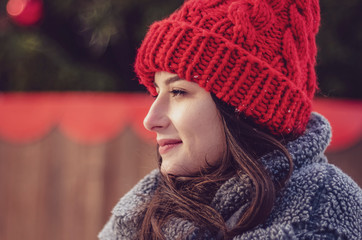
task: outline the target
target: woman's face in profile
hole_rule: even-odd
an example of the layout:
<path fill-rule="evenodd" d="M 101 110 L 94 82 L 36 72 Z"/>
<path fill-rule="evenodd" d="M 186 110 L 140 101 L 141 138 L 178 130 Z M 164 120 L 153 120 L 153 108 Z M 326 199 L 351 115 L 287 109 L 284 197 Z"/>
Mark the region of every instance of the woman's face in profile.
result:
<path fill-rule="evenodd" d="M 162 158 L 161 172 L 165 174 L 172 174 L 178 176 L 185 176 L 192 175 L 208 165 L 214 165 L 222 158 L 225 147 L 225 138 L 221 119 L 215 104 L 209 92 L 206 91 L 197 84 L 184 80 L 180 79 L 177 75 L 166 72 L 157 72 L 155 75 L 155 85 L 158 95 L 150 108 L 148 113 L 144 120 L 144 125 L 147 130 L 154 131 L 157 135 L 157 142 L 159 146 L 159 152 Z"/>

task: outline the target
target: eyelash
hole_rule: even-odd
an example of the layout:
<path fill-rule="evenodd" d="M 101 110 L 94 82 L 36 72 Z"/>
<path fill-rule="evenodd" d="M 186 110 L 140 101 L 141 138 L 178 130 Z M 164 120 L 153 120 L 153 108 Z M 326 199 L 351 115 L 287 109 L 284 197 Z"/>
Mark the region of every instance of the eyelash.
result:
<path fill-rule="evenodd" d="M 186 91 L 182 90 L 175 89 L 168 92 L 172 94 L 172 97 L 175 97 L 181 95 L 181 96 L 186 94 Z M 152 95 L 152 97 L 156 99 L 158 97 L 158 93 L 157 95 Z"/>
<path fill-rule="evenodd" d="M 171 90 L 170 92 L 174 98 L 175 97 L 181 95 L 181 96 L 186 94 L 186 92 L 182 90 L 174 89 L 175 90 Z"/>

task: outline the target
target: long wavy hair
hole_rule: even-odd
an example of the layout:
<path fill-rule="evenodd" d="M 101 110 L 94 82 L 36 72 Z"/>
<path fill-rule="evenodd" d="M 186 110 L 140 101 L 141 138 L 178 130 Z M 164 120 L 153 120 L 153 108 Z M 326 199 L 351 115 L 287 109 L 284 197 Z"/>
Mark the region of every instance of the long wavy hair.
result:
<path fill-rule="evenodd" d="M 224 239 L 229 239 L 246 231 L 265 221 L 272 209 L 278 192 L 284 187 L 291 174 L 293 166 L 291 157 L 284 145 L 292 136 L 287 139 L 277 139 L 264 131 L 260 130 L 231 107 L 212 95 L 222 120 L 225 136 L 226 149 L 223 157 L 217 166 L 209 166 L 196 175 L 188 177 L 180 177 L 162 174 L 161 180 L 157 190 L 148 206 L 142 223 L 140 223 L 139 239 L 143 240 L 156 239 L 165 239 L 162 229 L 171 218 L 179 218 L 191 221 L 196 226 L 200 229 L 199 233 L 200 239 L 206 232 L 216 235 L 221 233 Z M 233 229 L 227 230 L 224 218 L 214 209 L 209 205 L 219 187 L 227 180 L 236 174 L 248 174 L 253 186 L 251 200 L 246 211 Z M 271 177 L 259 159 L 264 155 L 277 149 L 289 159 L 289 169 L 284 178 L 277 182 L 272 181 Z M 163 159 L 159 155 L 159 168 Z"/>

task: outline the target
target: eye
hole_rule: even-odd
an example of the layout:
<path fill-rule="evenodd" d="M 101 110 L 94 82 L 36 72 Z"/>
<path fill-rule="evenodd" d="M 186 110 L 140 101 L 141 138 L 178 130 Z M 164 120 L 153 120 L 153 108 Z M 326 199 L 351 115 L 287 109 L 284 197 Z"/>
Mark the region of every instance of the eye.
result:
<path fill-rule="evenodd" d="M 186 91 L 177 89 L 174 89 L 169 92 L 173 95 L 171 96 L 175 97 L 181 95 L 185 95 L 186 93 Z"/>

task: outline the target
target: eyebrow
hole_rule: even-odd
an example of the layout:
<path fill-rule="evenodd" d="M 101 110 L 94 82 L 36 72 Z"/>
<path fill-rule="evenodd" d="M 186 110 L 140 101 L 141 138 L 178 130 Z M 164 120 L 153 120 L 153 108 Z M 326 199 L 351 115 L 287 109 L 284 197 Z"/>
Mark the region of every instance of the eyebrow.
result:
<path fill-rule="evenodd" d="M 172 77 L 171 77 L 165 80 L 165 85 L 169 85 L 171 83 L 182 79 L 177 75 Z M 154 85 L 157 89 L 158 87 L 158 86 L 154 80 Z"/>

